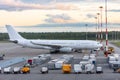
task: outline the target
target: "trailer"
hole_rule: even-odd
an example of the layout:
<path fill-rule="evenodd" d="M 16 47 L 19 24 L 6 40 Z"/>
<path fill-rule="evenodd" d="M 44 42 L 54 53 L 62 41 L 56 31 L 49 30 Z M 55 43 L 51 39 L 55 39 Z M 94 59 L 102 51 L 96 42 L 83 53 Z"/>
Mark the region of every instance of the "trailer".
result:
<path fill-rule="evenodd" d="M 56 62 L 55 63 L 55 68 L 57 69 L 61 69 L 63 64 L 64 64 L 65 60 L 60 60 Z"/>
<path fill-rule="evenodd" d="M 3 69 L 3 73 L 12 73 L 12 68 L 10 67 L 5 68 Z"/>
<path fill-rule="evenodd" d="M 82 69 L 80 64 L 74 64 L 74 72 L 77 73 L 82 73 Z"/>
<path fill-rule="evenodd" d="M 42 67 L 40 71 L 41 71 L 42 74 L 47 73 L 48 73 L 48 67 Z"/>
<path fill-rule="evenodd" d="M 15 67 L 14 66 L 13 71 L 14 74 L 21 73 L 21 68 L 19 67 Z"/>
<path fill-rule="evenodd" d="M 95 66 L 92 64 L 86 64 L 85 67 L 85 71 L 87 74 L 92 73 L 96 72 L 95 71 Z"/>
<path fill-rule="evenodd" d="M 97 68 L 96 66 L 96 73 L 103 73 L 103 71 L 102 67 L 98 66 Z"/>

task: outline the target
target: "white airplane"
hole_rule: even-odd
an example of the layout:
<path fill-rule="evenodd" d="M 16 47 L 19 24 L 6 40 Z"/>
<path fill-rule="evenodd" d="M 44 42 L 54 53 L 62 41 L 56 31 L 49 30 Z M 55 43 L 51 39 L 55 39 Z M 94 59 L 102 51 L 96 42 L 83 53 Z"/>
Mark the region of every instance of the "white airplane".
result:
<path fill-rule="evenodd" d="M 51 54 L 53 52 L 76 52 L 74 51 L 79 52 L 79 50 L 84 49 L 88 49 L 92 50 L 93 49 L 97 49 L 102 47 L 102 43 L 101 45 L 100 42 L 89 40 L 47 40 L 37 39 L 39 40 L 27 39 L 23 38 L 22 36 L 18 34 L 19 33 L 15 31 L 11 25 L 6 25 L 6 26 L 8 33 L 10 39 L 9 39 L 10 41 L 22 46 L 25 47 L 40 49 L 46 49 L 50 50 Z"/>

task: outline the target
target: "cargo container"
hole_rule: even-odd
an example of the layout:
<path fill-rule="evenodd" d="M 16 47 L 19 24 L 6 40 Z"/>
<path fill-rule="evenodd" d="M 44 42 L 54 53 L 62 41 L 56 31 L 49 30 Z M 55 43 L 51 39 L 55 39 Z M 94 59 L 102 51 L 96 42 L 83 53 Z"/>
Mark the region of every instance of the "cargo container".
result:
<path fill-rule="evenodd" d="M 21 68 L 19 67 L 14 67 L 13 70 L 14 75 L 15 73 L 18 74 L 16 73 L 21 73 Z"/>
<path fill-rule="evenodd" d="M 120 55 L 118 54 L 113 54 L 113 55 L 116 59 L 118 61 L 120 57 Z"/>
<path fill-rule="evenodd" d="M 80 64 L 74 64 L 74 72 L 77 73 L 82 73 L 82 69 Z"/>
<path fill-rule="evenodd" d="M 113 62 L 111 67 L 113 67 L 111 68 L 115 71 L 120 68 L 120 61 L 115 61 L 117 62 Z"/>
<path fill-rule="evenodd" d="M 90 64 L 90 62 L 88 61 L 81 61 L 80 64 L 83 72 L 85 72 L 85 66 L 86 64 Z"/>
<path fill-rule="evenodd" d="M 58 60 L 59 59 L 54 59 L 54 60 L 49 61 L 47 65 L 48 65 L 48 69 L 51 70 L 57 69 L 55 68 L 55 64 Z"/>
<path fill-rule="evenodd" d="M 85 56 L 87 55 L 83 56 L 82 61 L 88 61 L 89 60 L 89 56 Z"/>
<path fill-rule="evenodd" d="M 90 73 L 94 73 L 95 72 L 95 68 L 93 64 L 86 64 L 85 67 L 85 71 L 87 74 Z"/>
<path fill-rule="evenodd" d="M 71 73 L 71 64 L 64 64 L 63 63 L 62 68 L 63 73 Z"/>
<path fill-rule="evenodd" d="M 107 62 L 109 63 L 111 61 L 116 61 L 116 58 L 113 56 L 108 56 Z"/>
<path fill-rule="evenodd" d="M 56 62 L 55 63 L 55 68 L 57 69 L 61 69 L 63 64 L 64 64 L 65 60 L 60 60 Z"/>
<path fill-rule="evenodd" d="M 103 71 L 102 67 L 96 67 L 96 73 L 103 73 Z"/>
<path fill-rule="evenodd" d="M 5 68 L 3 69 L 3 73 L 12 73 L 12 68 L 10 67 Z"/>
<path fill-rule="evenodd" d="M 48 73 L 48 67 L 42 67 L 40 71 L 41 71 L 42 74 L 47 73 Z"/>

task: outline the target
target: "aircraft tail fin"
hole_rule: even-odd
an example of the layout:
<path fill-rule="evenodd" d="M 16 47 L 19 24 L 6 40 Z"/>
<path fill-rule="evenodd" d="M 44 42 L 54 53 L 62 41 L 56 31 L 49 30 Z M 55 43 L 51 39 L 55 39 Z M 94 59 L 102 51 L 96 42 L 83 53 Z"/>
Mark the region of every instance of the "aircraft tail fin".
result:
<path fill-rule="evenodd" d="M 10 41 L 14 41 L 20 39 L 24 39 L 19 33 L 15 31 L 13 27 L 10 25 L 6 25 L 6 26 L 8 33 Z"/>

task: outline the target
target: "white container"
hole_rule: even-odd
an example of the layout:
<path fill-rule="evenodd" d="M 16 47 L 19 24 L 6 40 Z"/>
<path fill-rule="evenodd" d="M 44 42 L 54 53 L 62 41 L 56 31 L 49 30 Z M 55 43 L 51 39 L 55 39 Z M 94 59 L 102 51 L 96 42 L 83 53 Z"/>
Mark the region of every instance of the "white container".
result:
<path fill-rule="evenodd" d="M 8 68 L 4 68 L 3 71 L 5 73 L 12 73 L 12 68 L 10 67 L 6 67 Z"/>
<path fill-rule="evenodd" d="M 85 65 L 91 63 L 88 61 L 82 61 L 81 60 L 80 65 Z"/>
<path fill-rule="evenodd" d="M 42 67 L 41 69 L 41 73 L 48 73 L 48 68 L 46 67 Z"/>
<path fill-rule="evenodd" d="M 89 56 L 85 56 L 81 59 L 84 61 L 88 61 L 89 60 Z"/>
<path fill-rule="evenodd" d="M 2 72 L 2 68 L 0 66 L 0 74 Z"/>
<path fill-rule="evenodd" d="M 55 68 L 57 69 L 61 69 L 64 62 L 64 60 L 60 60 L 62 61 L 57 61 L 55 64 Z"/>
<path fill-rule="evenodd" d="M 119 60 L 120 57 L 119 54 L 113 54 L 113 56 L 117 59 L 115 60 Z"/>
<path fill-rule="evenodd" d="M 97 58 L 93 55 L 90 55 L 90 59 L 95 59 Z"/>
<path fill-rule="evenodd" d="M 20 72 L 21 68 L 19 67 L 14 67 L 13 70 L 14 73 L 20 73 L 21 71 Z"/>
<path fill-rule="evenodd" d="M 82 71 L 81 65 L 79 64 L 74 64 L 74 72 L 77 73 L 81 73 Z"/>
<path fill-rule="evenodd" d="M 85 67 L 85 72 L 88 73 L 94 73 L 94 65 L 92 64 L 86 64 Z"/>
<path fill-rule="evenodd" d="M 96 67 L 96 73 L 103 73 L 103 71 L 102 67 Z"/>
<path fill-rule="evenodd" d="M 108 59 L 110 61 L 116 61 L 116 58 L 113 56 L 109 56 Z"/>

